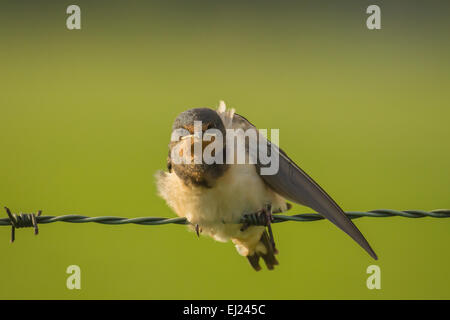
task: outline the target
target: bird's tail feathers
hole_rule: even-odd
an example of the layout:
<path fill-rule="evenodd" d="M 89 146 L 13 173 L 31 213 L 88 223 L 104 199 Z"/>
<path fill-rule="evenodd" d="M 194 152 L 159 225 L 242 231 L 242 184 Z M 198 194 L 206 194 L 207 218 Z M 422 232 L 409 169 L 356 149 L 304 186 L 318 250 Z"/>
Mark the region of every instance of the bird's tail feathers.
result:
<path fill-rule="evenodd" d="M 261 270 L 261 267 L 259 263 L 260 258 L 262 258 L 266 265 L 269 270 L 273 270 L 275 265 L 278 265 L 279 263 L 275 257 L 276 251 L 271 242 L 267 231 L 264 231 L 262 235 L 259 243 L 265 248 L 265 253 L 257 250 L 251 255 L 248 255 L 247 258 L 249 261 L 251 266 L 257 271 Z"/>

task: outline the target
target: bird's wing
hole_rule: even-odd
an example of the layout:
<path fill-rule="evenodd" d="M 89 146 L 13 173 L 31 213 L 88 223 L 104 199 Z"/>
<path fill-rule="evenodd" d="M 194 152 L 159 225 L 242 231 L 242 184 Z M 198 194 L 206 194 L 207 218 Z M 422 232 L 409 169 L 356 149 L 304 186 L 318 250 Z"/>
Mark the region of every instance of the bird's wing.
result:
<path fill-rule="evenodd" d="M 278 194 L 293 202 L 307 206 L 311 208 L 329 220 L 352 238 L 376 260 L 377 256 L 363 235 L 333 199 L 310 177 L 290 159 L 284 151 L 274 144 L 267 140 L 268 150 L 279 153 L 279 169 L 277 173 L 273 175 L 261 175 L 262 178 L 271 189 Z M 252 128 L 257 129 L 247 119 L 235 113 L 233 120 L 233 127 L 245 130 Z M 263 165 L 258 161 L 257 167 L 259 173 Z"/>

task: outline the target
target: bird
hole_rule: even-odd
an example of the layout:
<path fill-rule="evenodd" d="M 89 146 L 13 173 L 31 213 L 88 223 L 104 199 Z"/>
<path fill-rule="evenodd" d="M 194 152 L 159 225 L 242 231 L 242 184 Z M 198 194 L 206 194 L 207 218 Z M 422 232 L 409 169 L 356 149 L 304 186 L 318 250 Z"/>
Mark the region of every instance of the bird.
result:
<path fill-rule="evenodd" d="M 258 136 L 267 146 L 271 154 L 278 157 L 278 168 L 274 174 L 261 174 L 265 165 L 258 159 L 249 161 L 253 149 L 249 147 L 250 139 L 245 140 L 244 133 L 248 130 L 259 131 L 251 122 L 228 107 L 221 100 L 217 109 L 205 108 L 195 108 L 186 110 L 178 115 L 172 125 L 172 133 L 167 160 L 167 171 L 160 170 L 155 174 L 158 193 L 178 216 L 186 218 L 190 229 L 198 235 L 204 234 L 220 242 L 233 242 L 240 256 L 245 256 L 255 271 L 261 270 L 261 258 L 270 271 L 278 264 L 277 251 L 271 226 L 274 214 L 288 211 L 292 206 L 289 201 L 311 208 L 345 232 L 373 258 L 378 259 L 376 254 L 362 234 L 337 203 L 279 147 L 268 139 Z M 244 138 L 246 162 L 235 161 L 238 153 L 237 146 L 224 138 L 211 153 L 215 161 L 196 161 L 195 143 L 200 146 L 196 150 L 205 151 L 216 140 L 226 136 L 232 130 L 239 133 L 235 136 Z"/>

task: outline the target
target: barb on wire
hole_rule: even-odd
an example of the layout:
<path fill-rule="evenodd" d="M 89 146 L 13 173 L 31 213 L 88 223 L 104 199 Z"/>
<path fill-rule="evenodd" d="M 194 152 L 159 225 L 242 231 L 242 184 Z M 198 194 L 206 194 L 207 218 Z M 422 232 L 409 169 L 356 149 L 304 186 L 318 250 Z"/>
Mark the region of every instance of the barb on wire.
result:
<path fill-rule="evenodd" d="M 34 227 L 34 234 L 37 235 L 39 234 L 37 219 L 41 214 L 42 212 L 40 209 L 37 214 L 37 215 L 33 213 L 29 214 L 20 213 L 19 215 L 11 213 L 9 209 L 6 206 L 5 209 L 8 215 L 10 224 L 11 226 L 11 243 L 13 243 L 15 239 L 15 229 L 18 228 L 30 227 Z"/>
<path fill-rule="evenodd" d="M 38 235 L 38 224 L 44 224 L 56 222 L 79 223 L 86 223 L 91 222 L 110 225 L 137 224 L 140 225 L 154 225 L 177 224 L 185 225 L 191 223 L 184 218 L 180 217 L 174 218 L 152 217 L 125 218 L 123 217 L 107 216 L 91 217 L 80 215 L 42 216 L 40 211 L 36 214 L 32 213 L 28 214 L 20 213 L 19 215 L 11 213 L 9 209 L 5 207 L 8 218 L 0 218 L 0 226 L 12 226 L 11 237 L 11 243 L 15 238 L 15 228 L 34 227 L 35 234 Z M 439 218 L 450 218 L 450 209 L 441 209 L 429 211 L 415 210 L 408 210 L 402 211 L 387 209 L 379 209 L 366 212 L 354 211 L 349 211 L 345 213 L 350 219 L 354 219 L 364 217 L 372 217 L 377 218 L 398 216 L 409 218 L 422 218 L 426 217 Z M 273 223 L 279 223 L 289 221 L 303 222 L 323 220 L 325 218 L 318 214 L 308 214 L 285 215 L 273 214 L 274 219 Z M 245 223 L 245 221 L 240 221 L 240 223 Z"/>

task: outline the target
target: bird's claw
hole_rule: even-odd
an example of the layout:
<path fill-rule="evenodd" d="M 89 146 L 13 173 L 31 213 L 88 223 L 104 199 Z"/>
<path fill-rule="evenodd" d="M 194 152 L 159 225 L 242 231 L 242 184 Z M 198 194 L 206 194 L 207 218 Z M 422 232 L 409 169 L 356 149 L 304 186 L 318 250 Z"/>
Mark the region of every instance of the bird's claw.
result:
<path fill-rule="evenodd" d="M 274 220 L 271 211 L 271 205 L 267 205 L 262 209 L 254 213 L 246 214 L 243 215 L 242 220 L 243 226 L 241 227 L 241 231 L 245 231 L 249 226 L 264 226 L 268 227 Z"/>
<path fill-rule="evenodd" d="M 260 210 L 255 213 L 249 214 L 245 214 L 242 218 L 243 224 L 240 230 L 241 232 L 246 230 L 249 227 L 253 225 L 256 226 L 263 226 L 267 227 L 271 243 L 276 254 L 278 251 L 276 248 L 272 230 L 271 225 L 274 221 L 274 218 L 272 212 L 272 206 L 269 204 L 264 207 L 264 208 Z"/>

